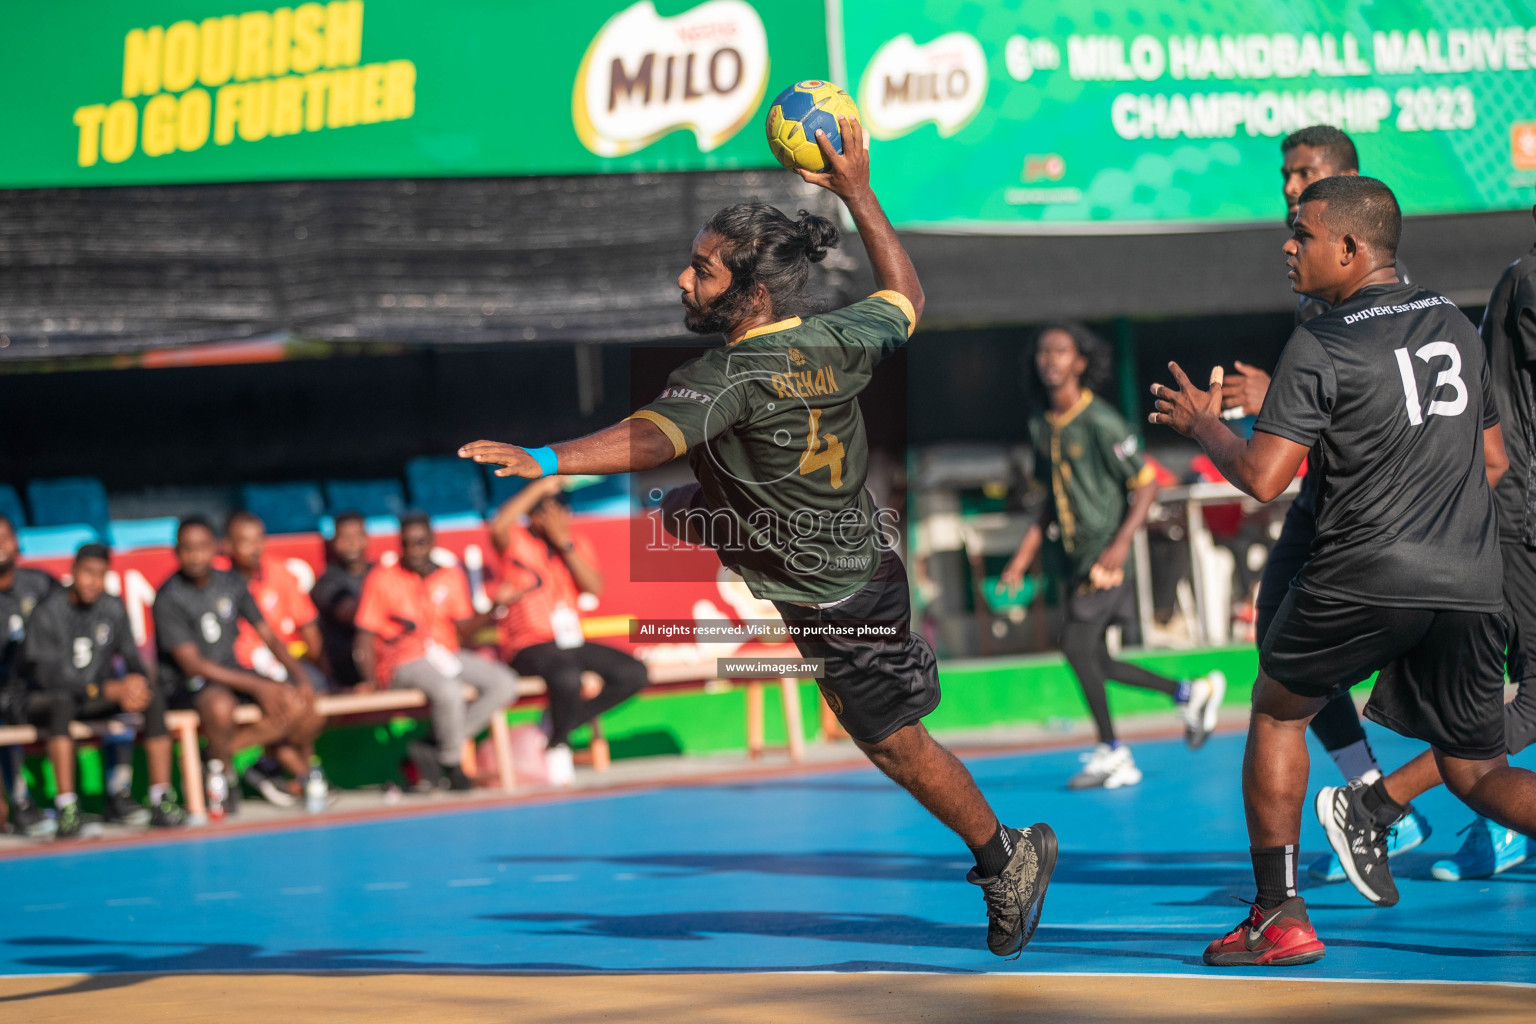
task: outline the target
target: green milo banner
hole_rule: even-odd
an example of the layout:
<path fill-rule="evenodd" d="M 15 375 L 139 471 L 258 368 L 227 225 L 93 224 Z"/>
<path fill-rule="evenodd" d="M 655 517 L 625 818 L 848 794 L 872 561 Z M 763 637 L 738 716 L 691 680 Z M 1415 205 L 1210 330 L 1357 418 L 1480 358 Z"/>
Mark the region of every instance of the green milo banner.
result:
<path fill-rule="evenodd" d="M 1428 214 L 1531 206 L 1536 175 L 1536 0 L 1103 0 L 1090 4 L 985 0 L 832 0 L 845 47 L 832 72 L 854 94 L 875 142 L 874 182 L 893 220 L 908 227 L 1017 232 L 1123 232 L 1281 219 L 1279 140 L 1295 129 L 1322 122 L 1344 128 L 1357 143 L 1363 171 L 1392 184 L 1407 213 Z"/>
<path fill-rule="evenodd" d="M 760 128 L 765 101 L 790 81 L 827 75 L 826 15 L 822 0 L 587 0 L 565 4 L 543 0 L 337 0 L 264 6 L 207 0 L 68 0 L 62 3 L 13 3 L 0 16 L 0 135 L 0 187 L 78 186 L 309 178 L 582 173 L 774 166 Z"/>

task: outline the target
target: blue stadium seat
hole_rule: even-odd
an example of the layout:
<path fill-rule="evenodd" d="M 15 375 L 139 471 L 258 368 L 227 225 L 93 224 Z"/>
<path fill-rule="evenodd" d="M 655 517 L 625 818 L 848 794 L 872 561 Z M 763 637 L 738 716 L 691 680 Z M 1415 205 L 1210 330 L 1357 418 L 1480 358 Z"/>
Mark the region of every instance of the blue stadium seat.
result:
<path fill-rule="evenodd" d="M 451 456 L 425 456 L 409 459 L 405 468 L 412 507 L 434 516 L 471 512 L 483 514 L 487 505 L 486 487 L 480 468 L 476 463 Z"/>
<path fill-rule="evenodd" d="M 403 488 L 397 479 L 374 479 L 370 480 L 329 480 L 324 483 L 327 511 L 333 515 L 345 511 L 357 511 L 366 517 L 387 516 L 398 517 L 406 510 Z"/>
<path fill-rule="evenodd" d="M 28 524 L 20 498 L 14 487 L 8 484 L 0 483 L 0 515 L 4 515 L 18 529 Z"/>
<path fill-rule="evenodd" d="M 158 517 L 149 519 L 127 520 L 113 520 L 110 524 L 108 534 L 110 546 L 114 552 L 120 552 L 153 547 L 174 547 L 178 522 L 177 517 Z"/>
<path fill-rule="evenodd" d="M 106 490 L 103 484 L 94 477 L 82 476 L 30 481 L 27 487 L 27 498 L 32 513 L 31 522 L 33 526 L 57 526 L 87 523 L 98 536 L 107 533 L 110 517 Z"/>
<path fill-rule="evenodd" d="M 631 477 L 627 474 L 611 476 L 585 477 L 573 477 L 568 482 L 566 495 L 573 513 L 599 516 L 626 516 L 634 509 L 630 493 Z"/>
<path fill-rule="evenodd" d="M 315 531 L 324 508 L 320 487 L 313 482 L 291 482 L 272 484 L 246 484 L 241 487 L 242 506 L 261 518 L 269 534 L 296 533 Z"/>
<path fill-rule="evenodd" d="M 499 477 L 494 474 L 498 467 L 487 465 L 485 469 L 489 495 L 488 511 L 493 512 L 509 499 L 518 493 L 530 482 L 527 478 L 517 477 Z"/>
<path fill-rule="evenodd" d="M 76 523 L 63 525 L 23 527 L 17 531 L 21 553 L 28 557 L 54 557 L 73 556 L 81 545 L 100 541 L 99 533 L 89 525 Z"/>

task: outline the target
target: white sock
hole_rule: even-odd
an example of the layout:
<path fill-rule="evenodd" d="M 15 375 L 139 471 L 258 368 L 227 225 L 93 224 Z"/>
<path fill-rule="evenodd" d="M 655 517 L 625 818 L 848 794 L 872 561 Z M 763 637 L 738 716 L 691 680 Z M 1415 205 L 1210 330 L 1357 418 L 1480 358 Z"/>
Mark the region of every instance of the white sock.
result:
<path fill-rule="evenodd" d="M 60 793 L 55 796 L 55 804 L 57 809 L 62 810 L 76 803 L 77 799 L 76 794 L 72 793 Z"/>
<path fill-rule="evenodd" d="M 148 793 L 149 803 L 153 806 L 157 806 L 161 802 L 162 798 L 169 794 L 171 787 L 167 784 L 158 784 L 149 786 Z"/>
<path fill-rule="evenodd" d="M 1361 740 L 1345 747 L 1328 752 L 1346 780 L 1360 778 L 1368 784 L 1381 777 L 1380 767 L 1366 740 Z"/>

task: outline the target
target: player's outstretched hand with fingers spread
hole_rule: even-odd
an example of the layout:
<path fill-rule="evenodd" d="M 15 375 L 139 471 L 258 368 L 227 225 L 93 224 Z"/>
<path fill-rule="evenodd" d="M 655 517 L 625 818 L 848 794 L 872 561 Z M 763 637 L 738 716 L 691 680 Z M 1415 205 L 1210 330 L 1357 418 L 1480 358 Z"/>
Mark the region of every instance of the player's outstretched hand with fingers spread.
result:
<path fill-rule="evenodd" d="M 816 134 L 816 141 L 823 155 L 827 170 L 815 173 L 801 168 L 796 170 L 805 181 L 826 188 L 845 200 L 870 188 L 869 160 L 869 140 L 861 124 L 856 118 L 837 117 L 843 143 L 843 154 L 837 153 L 829 137 L 819 128 Z"/>
<path fill-rule="evenodd" d="M 495 471 L 495 476 L 537 479 L 544 475 L 543 469 L 524 448 L 514 445 L 484 440 L 480 440 L 465 445 L 458 450 L 458 456 L 480 463 L 504 467 Z"/>
<path fill-rule="evenodd" d="M 1205 417 L 1220 417 L 1224 371 L 1219 365 L 1211 370 L 1209 390 L 1203 391 L 1195 387 L 1177 363 L 1171 362 L 1167 365 L 1176 382 L 1176 389 L 1154 383 L 1151 388 L 1157 410 L 1148 416 L 1150 423 L 1170 426 L 1184 436 L 1192 436 L 1200 420 Z"/>
<path fill-rule="evenodd" d="M 1264 371 L 1239 361 L 1234 361 L 1234 371 L 1224 381 L 1221 388 L 1223 409 L 1242 409 L 1246 415 L 1257 415 L 1260 411 L 1271 380 L 1270 375 Z"/>

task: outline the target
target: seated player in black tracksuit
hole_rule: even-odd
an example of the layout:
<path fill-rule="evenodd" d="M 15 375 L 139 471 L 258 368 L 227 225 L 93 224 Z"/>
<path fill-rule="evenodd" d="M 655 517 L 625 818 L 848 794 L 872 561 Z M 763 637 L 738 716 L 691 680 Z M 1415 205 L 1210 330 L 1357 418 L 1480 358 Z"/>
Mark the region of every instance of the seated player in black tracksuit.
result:
<path fill-rule="evenodd" d="M 73 563 L 73 583 L 66 589 L 55 589 L 33 611 L 22 652 L 34 688 L 27 696 L 27 717 L 46 741 L 55 774 L 58 812 L 57 839 L 79 835 L 84 824 L 75 793 L 75 746 L 69 732 L 69 722 L 107 719 L 127 712 L 143 716 L 142 734 L 150 775 L 149 796 L 152 826 L 167 827 L 183 824 L 186 816 L 171 794 L 172 744 L 166 728 L 164 695 L 148 681 L 135 645 L 123 601 L 105 592 L 110 555 L 103 545 L 88 544 L 80 548 Z M 109 817 L 126 818 L 126 809 L 109 807 Z M 110 799 L 131 802 L 127 794 L 115 794 Z"/>
<path fill-rule="evenodd" d="M 60 586 L 47 572 L 18 565 L 19 545 L 15 527 L 7 517 L 0 515 L 0 724 L 19 724 L 25 721 L 26 681 L 20 658 L 21 648 L 32 613 L 40 602 Z M 0 773 L 4 778 L 4 793 L 0 795 L 0 831 L 9 830 L 37 838 L 53 834 L 56 820 L 34 805 L 26 784 L 21 746 L 0 747 Z"/>

